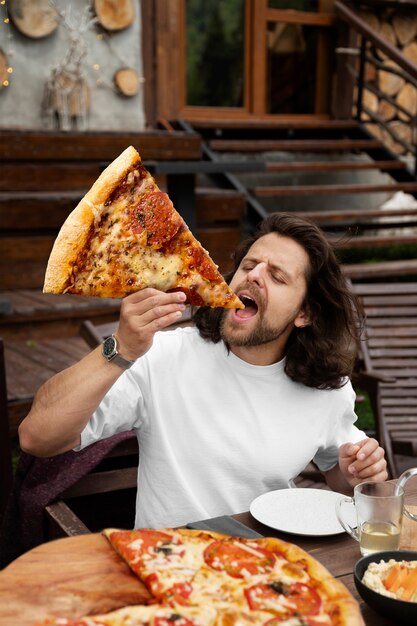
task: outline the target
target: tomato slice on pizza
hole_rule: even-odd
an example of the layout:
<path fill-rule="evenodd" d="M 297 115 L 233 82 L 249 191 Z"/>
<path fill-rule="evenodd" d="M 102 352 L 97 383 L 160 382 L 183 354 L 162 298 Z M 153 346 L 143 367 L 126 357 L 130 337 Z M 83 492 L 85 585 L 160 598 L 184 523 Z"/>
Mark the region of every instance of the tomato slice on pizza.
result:
<path fill-rule="evenodd" d="M 44 284 L 44 293 L 70 293 L 89 296 L 112 297 L 122 297 L 150 286 L 165 292 L 180 290 L 186 293 L 188 302 L 193 305 L 232 308 L 244 308 L 243 304 L 226 283 L 208 253 L 193 235 L 183 219 L 175 209 L 168 195 L 160 190 L 153 178 L 143 165 L 137 151 L 131 145 L 105 169 L 92 187 L 65 221 L 55 241 L 47 266 Z"/>
<path fill-rule="evenodd" d="M 205 561 L 212 569 L 224 572 L 235 578 L 247 578 L 252 575 L 261 574 L 272 571 L 275 563 L 275 556 L 269 551 L 263 548 L 251 546 L 231 540 L 232 541 L 218 541 L 214 542 L 207 547 L 204 554 Z"/>
<path fill-rule="evenodd" d="M 245 595 L 250 610 L 267 610 L 276 613 L 280 616 L 285 617 L 289 617 L 293 615 L 313 616 L 318 614 L 322 604 L 322 600 L 317 592 L 313 587 L 303 583 L 298 582 L 288 585 L 278 582 L 259 583 L 245 589 Z"/>

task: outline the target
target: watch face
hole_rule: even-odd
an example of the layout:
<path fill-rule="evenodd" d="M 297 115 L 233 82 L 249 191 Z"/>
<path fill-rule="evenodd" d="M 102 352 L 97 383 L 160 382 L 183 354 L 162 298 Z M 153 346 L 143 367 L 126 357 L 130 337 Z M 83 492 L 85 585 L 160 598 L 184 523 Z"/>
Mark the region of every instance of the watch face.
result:
<path fill-rule="evenodd" d="M 104 341 L 103 346 L 103 354 L 106 358 L 110 358 L 116 354 L 116 340 L 111 336 Z"/>

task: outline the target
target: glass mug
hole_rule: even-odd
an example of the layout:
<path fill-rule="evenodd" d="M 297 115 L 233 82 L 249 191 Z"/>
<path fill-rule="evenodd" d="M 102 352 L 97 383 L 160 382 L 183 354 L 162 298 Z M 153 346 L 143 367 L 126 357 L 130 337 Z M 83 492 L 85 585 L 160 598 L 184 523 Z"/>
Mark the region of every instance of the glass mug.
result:
<path fill-rule="evenodd" d="M 361 483 L 354 488 L 353 498 L 348 497 L 342 498 L 336 503 L 336 514 L 341 525 L 353 538 L 359 542 L 362 555 L 367 555 L 382 551 L 399 549 L 403 513 L 417 522 L 417 516 L 408 511 L 404 506 L 404 487 L 407 480 L 417 473 L 417 467 L 403 473 L 396 483 L 386 482 L 379 483 L 367 482 Z M 343 507 L 346 503 L 353 504 L 356 510 L 357 527 L 353 528 L 343 518 Z"/>

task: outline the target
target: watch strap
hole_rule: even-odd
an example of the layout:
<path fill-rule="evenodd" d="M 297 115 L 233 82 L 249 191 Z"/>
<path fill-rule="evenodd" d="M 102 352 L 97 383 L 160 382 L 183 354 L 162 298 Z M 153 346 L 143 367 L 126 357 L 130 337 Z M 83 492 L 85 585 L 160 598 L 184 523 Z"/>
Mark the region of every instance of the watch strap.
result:
<path fill-rule="evenodd" d="M 111 362 L 113 362 L 119 366 L 124 369 L 128 369 L 133 365 L 135 361 L 131 361 L 123 357 L 119 354 L 115 354 L 111 359 Z"/>

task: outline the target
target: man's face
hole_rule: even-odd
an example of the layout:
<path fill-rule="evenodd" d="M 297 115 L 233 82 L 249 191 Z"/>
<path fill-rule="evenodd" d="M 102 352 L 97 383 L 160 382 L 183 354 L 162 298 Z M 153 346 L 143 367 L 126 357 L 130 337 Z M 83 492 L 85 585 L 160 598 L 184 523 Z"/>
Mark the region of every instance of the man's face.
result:
<path fill-rule="evenodd" d="M 246 309 L 226 310 L 222 321 L 221 332 L 223 340 L 232 347 L 251 347 L 274 343 L 278 343 L 278 349 L 282 351 L 289 336 L 294 327 L 301 327 L 309 324 L 309 319 L 302 307 L 306 291 L 306 276 L 309 265 L 309 259 L 305 249 L 292 239 L 275 233 L 270 233 L 257 240 L 251 247 L 239 266 L 231 281 L 230 286 L 244 302 Z"/>

